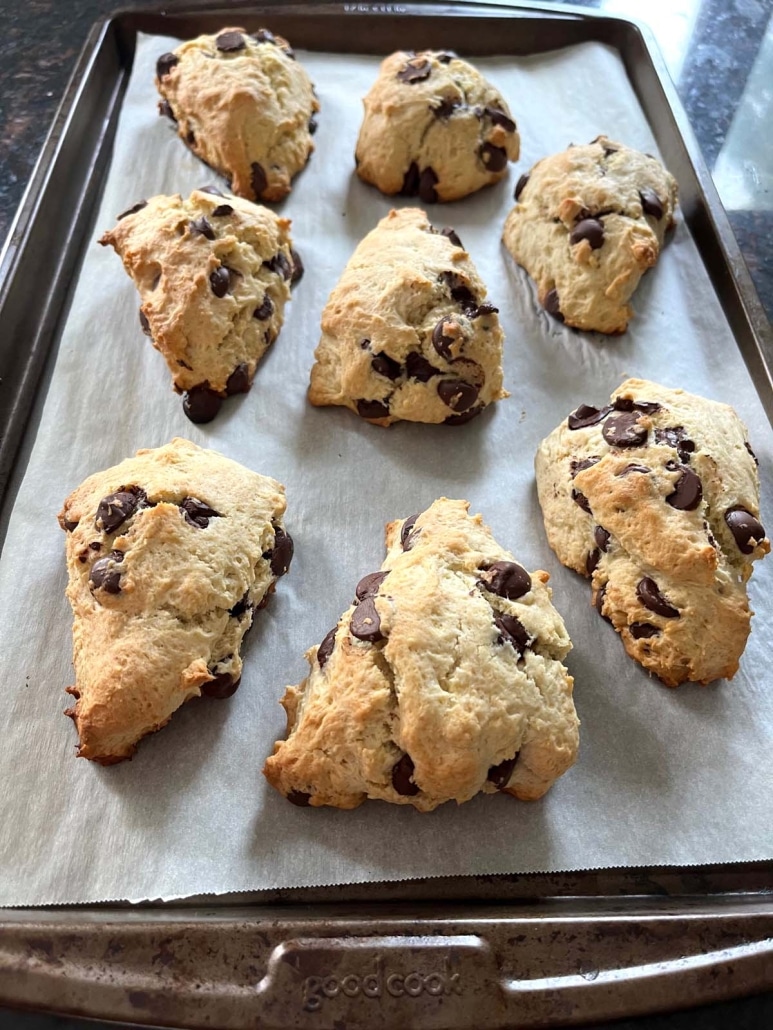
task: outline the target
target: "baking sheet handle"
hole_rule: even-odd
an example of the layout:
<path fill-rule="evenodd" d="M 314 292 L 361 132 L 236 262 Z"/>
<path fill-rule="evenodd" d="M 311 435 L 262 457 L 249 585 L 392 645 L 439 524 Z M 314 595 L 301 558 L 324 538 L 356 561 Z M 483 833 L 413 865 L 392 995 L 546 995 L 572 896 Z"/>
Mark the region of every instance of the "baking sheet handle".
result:
<path fill-rule="evenodd" d="M 84 910 L 33 912 L 8 911 L 0 925 L 0 1004 L 157 1026 L 331 1030 L 343 1026 L 404 1030 L 405 1026 L 473 1030 L 577 1023 L 678 1008 L 765 990 L 773 983 L 773 900 L 738 896 L 715 901 L 707 910 L 706 899 L 653 899 L 633 907 L 630 899 L 555 899 L 510 910 L 466 906 L 466 912 L 433 917 L 391 916 L 389 905 L 370 914 L 313 906 L 298 915 L 283 909 L 235 912 Z"/>

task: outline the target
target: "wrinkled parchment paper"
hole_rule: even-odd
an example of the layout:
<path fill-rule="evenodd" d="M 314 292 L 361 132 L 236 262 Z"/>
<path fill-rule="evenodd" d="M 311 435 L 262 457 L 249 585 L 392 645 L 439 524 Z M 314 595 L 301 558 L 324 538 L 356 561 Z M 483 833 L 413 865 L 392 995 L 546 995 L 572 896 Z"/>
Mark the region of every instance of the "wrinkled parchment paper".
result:
<path fill-rule="evenodd" d="M 176 40 L 142 38 L 125 101 L 101 208 L 84 258 L 29 463 L 12 515 L 0 568 L 0 632 L 4 662 L 0 905 L 17 905 L 174 897 L 204 893 L 442 875 L 507 873 L 648 864 L 691 864 L 773 857 L 771 806 L 771 558 L 752 579 L 753 633 L 735 681 L 667 690 L 626 657 L 619 639 L 590 606 L 588 583 L 560 566 L 545 542 L 531 464 L 537 443 L 579 402 L 602 403 L 625 375 L 638 375 L 732 402 L 749 426 L 764 485 L 763 518 L 772 519 L 772 434 L 699 256 L 681 220 L 660 261 L 633 298 L 637 316 L 625 337 L 606 338 L 567 331 L 538 308 L 532 284 L 503 251 L 499 238 L 517 177 L 541 156 L 603 133 L 653 153 L 656 146 L 615 53 L 591 43 L 529 59 L 485 59 L 477 63 L 509 100 L 523 138 L 523 156 L 504 184 L 430 213 L 437 226 L 455 225 L 499 307 L 506 334 L 505 384 L 513 396 L 461 429 L 402 424 L 388 431 L 367 424 L 343 409 L 314 409 L 304 400 L 321 309 L 356 244 L 394 203 L 355 179 L 352 157 L 364 93 L 377 73 L 377 59 L 302 53 L 322 102 L 315 154 L 283 206 L 307 272 L 294 292 L 284 329 L 260 367 L 251 394 L 226 403 L 215 422 L 198 428 L 185 418 L 163 361 L 138 329 L 138 297 L 115 254 L 93 242 L 120 212 L 142 197 L 218 182 L 157 115 L 152 65 Z M 575 647 L 569 659 L 582 726 L 580 760 L 540 803 L 522 804 L 507 796 L 484 796 L 428 815 L 374 801 L 353 812 L 293 808 L 264 782 L 260 768 L 286 724 L 277 700 L 305 674 L 304 649 L 321 639 L 349 602 L 357 580 L 383 560 L 383 523 L 422 509 L 440 495 L 468 498 L 497 536 L 529 569 L 546 568 Z M 65 598 L 64 537 L 54 518 L 65 496 L 87 475 L 178 434 L 285 482 L 296 560 L 248 639 L 242 687 L 227 701 L 195 700 L 178 712 L 166 729 L 143 742 L 134 760 L 108 769 L 74 758 L 74 727 L 61 715 L 71 677 L 71 614 Z"/>

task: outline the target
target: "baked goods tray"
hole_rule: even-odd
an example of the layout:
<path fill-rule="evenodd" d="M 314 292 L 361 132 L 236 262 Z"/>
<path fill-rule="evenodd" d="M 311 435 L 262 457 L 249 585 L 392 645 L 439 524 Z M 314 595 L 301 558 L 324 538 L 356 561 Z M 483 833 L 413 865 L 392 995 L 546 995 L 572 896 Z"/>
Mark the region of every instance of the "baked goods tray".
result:
<path fill-rule="evenodd" d="M 0 1003 L 151 1025 L 240 1027 L 407 1027 L 488 1028 L 566 1024 L 668 1009 L 764 990 L 773 984 L 773 864 L 749 863 L 707 867 L 634 869 L 484 877 L 459 877 L 194 898 L 173 904 L 105 905 L 6 910 L 0 919 Z M 34 435 L 33 403 L 45 387 L 83 249 L 94 219 L 139 32 L 187 37 L 237 23 L 251 30 L 268 23 L 302 49 L 377 54 L 439 45 L 480 54 L 533 55 L 585 41 L 604 42 L 620 55 L 665 162 L 679 181 L 681 208 L 768 416 L 773 417 L 770 329 L 672 86 L 644 31 L 631 23 L 574 9 L 525 4 L 277 4 L 205 6 L 118 13 L 95 26 L 74 72 L 0 262 L 0 374 L 3 384 L 0 479 L 5 501 L 1 533 Z"/>

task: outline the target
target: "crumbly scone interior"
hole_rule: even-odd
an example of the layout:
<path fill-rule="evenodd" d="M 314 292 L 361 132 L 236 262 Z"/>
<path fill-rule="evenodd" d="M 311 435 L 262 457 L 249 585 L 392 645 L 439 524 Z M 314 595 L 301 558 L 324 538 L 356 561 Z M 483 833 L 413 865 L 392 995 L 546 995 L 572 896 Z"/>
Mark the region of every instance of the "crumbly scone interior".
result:
<path fill-rule="evenodd" d="M 546 572 L 529 574 L 498 546 L 479 516 L 467 516 L 467 502 L 440 499 L 421 515 L 388 525 L 388 552 L 380 573 L 364 577 L 357 586 L 357 599 L 322 643 L 307 653 L 311 673 L 298 687 L 288 687 L 283 702 L 288 717 L 288 739 L 278 743 L 264 770 L 270 782 L 295 803 L 352 808 L 368 798 L 379 798 L 429 811 L 447 800 L 466 801 L 479 791 L 505 790 L 522 799 L 538 799 L 573 762 L 577 751 L 577 721 L 572 700 L 572 680 L 562 662 L 571 646 L 563 621 L 551 604 Z M 511 599 L 501 593 L 502 575 L 518 583 Z"/>

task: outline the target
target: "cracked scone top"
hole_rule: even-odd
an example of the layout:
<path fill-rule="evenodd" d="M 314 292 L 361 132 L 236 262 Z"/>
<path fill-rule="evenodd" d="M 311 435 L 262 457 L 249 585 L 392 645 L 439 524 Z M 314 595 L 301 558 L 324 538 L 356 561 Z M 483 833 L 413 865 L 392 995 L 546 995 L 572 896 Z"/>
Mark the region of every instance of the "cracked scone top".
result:
<path fill-rule="evenodd" d="M 186 42 L 157 60 L 156 85 L 162 97 L 158 110 L 175 122 L 178 134 L 197 156 L 228 179 L 234 193 L 251 200 L 279 201 L 290 192 L 292 179 L 305 165 L 314 146 L 311 137 L 316 128 L 315 113 L 320 109 L 310 78 L 285 39 L 261 28 L 252 36 L 240 28 L 228 28 L 214 36 L 204 35 Z"/>
<path fill-rule="evenodd" d="M 322 312 L 322 333 L 311 374 L 309 401 L 315 405 L 344 405 L 375 424 L 386 426 L 399 420 L 460 425 L 480 414 L 487 405 L 508 395 L 502 385 L 502 332 L 496 307 L 485 301 L 486 289 L 457 234 L 450 227 L 438 232 L 419 208 L 392 210 L 358 245 Z"/>
<path fill-rule="evenodd" d="M 226 698 L 237 689 L 242 667 L 240 648 L 256 607 L 264 607 L 278 577 L 286 572 L 292 556 L 292 540 L 281 525 L 286 503 L 282 484 L 180 438 L 161 448 L 139 451 L 135 457 L 91 476 L 67 498 L 58 519 L 67 536 L 68 598 L 73 610 L 75 685 L 67 689 L 78 701 L 65 713 L 73 717 L 80 739 L 79 756 L 109 765 L 131 756 L 140 738 L 162 727 L 182 703 L 201 694 Z"/>
<path fill-rule="evenodd" d="M 416 54 L 400 51 L 383 60 L 378 78 L 364 99 L 364 115 L 355 153 L 358 176 L 387 194 L 418 195 L 424 203 L 456 200 L 501 179 L 507 172 L 508 162 L 518 160 L 520 140 L 510 111 L 500 92 L 471 65 L 448 51 L 426 51 Z"/>
<path fill-rule="evenodd" d="M 516 205 L 506 220 L 503 236 L 505 247 L 536 282 L 540 302 L 552 316 L 575 328 L 611 333 L 623 333 L 634 314 L 628 302 L 645 271 L 657 263 L 667 229 L 672 225 L 677 196 L 677 183 L 655 158 L 601 136 L 588 145 L 574 146 L 537 162 L 528 174 L 521 176 L 515 190 Z"/>
<path fill-rule="evenodd" d="M 563 564 L 591 578 L 595 608 L 618 632 L 628 653 L 670 687 L 689 680 L 704 683 L 735 674 L 749 634 L 751 617 L 745 585 L 755 562 L 771 549 L 759 516 L 759 478 L 744 426 L 730 406 L 645 381 L 631 378 L 612 394 L 612 404 L 598 408 L 582 404 L 541 443 L 535 459 L 537 486 L 549 543 Z"/>
<path fill-rule="evenodd" d="M 410 805 L 426 812 L 449 800 L 464 802 L 479 792 L 505 791 L 523 800 L 539 799 L 576 758 L 579 726 L 572 699 L 573 681 L 562 662 L 571 647 L 564 623 L 551 602 L 547 572 L 529 573 L 496 543 L 480 516 L 469 517 L 467 502 L 441 498 L 421 514 L 387 525 L 387 555 L 380 571 L 366 576 L 356 586 L 356 599 L 319 646 L 306 652 L 311 671 L 301 685 L 288 687 L 282 702 L 288 718 L 288 738 L 277 743 L 263 770 L 270 783 L 295 804 L 354 808 L 368 798 Z"/>
<path fill-rule="evenodd" d="M 277 216 L 269 209 L 207 187 L 193 191 L 189 197 L 159 195 L 140 202 L 120 216 L 114 229 L 104 233 L 99 242 L 114 247 L 141 295 L 140 325 L 167 362 L 176 391 L 185 393 L 183 404 L 186 415 L 196 423 L 208 422 L 217 414 L 223 397 L 249 390 L 259 362 L 281 330 L 291 285 L 304 271 L 299 257 L 292 249 L 289 220 Z"/>

